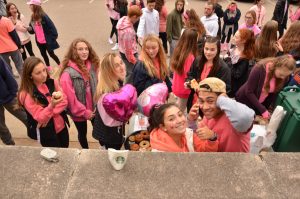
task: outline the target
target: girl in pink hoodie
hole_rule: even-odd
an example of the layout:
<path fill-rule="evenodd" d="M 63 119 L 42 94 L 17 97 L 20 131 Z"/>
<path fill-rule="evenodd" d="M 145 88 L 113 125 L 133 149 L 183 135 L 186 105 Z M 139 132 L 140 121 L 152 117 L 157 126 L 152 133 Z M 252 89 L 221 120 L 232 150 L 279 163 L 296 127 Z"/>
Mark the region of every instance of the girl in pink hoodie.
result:
<path fill-rule="evenodd" d="M 170 64 L 174 73 L 173 83 L 172 86 L 172 90 L 175 96 L 177 96 L 177 103 L 182 111 L 185 111 L 187 103 L 188 98 L 191 90 L 184 87 L 184 83 L 187 77 L 187 74 L 190 70 L 190 68 L 194 60 L 197 55 L 197 42 L 198 34 L 196 29 L 186 29 L 181 36 L 175 49 L 171 60 L 171 64 Z"/>
<path fill-rule="evenodd" d="M 96 89 L 97 81 L 97 74 L 100 60 L 95 52 L 89 43 L 85 39 L 79 38 L 74 40 L 71 44 L 67 53 L 62 63 L 62 71 L 60 75 L 60 83 L 64 92 L 66 93 L 68 100 L 68 111 L 72 118 L 78 131 L 78 139 L 80 143 L 82 148 L 88 148 L 87 136 L 87 120 L 93 121 L 95 114 L 95 103 L 93 99 L 94 94 Z"/>
<path fill-rule="evenodd" d="M 193 130 L 187 128 L 187 120 L 184 114 L 177 105 L 171 103 L 169 104 L 157 105 L 152 108 L 149 119 L 150 129 L 150 140 L 152 151 L 171 152 L 217 152 L 218 148 L 218 143 L 217 138 L 215 133 L 211 131 L 207 131 L 207 133 L 199 135 L 193 132 Z"/>
<path fill-rule="evenodd" d="M 30 138 L 39 140 L 42 146 L 47 147 L 68 147 L 69 143 L 69 139 L 68 130 L 66 124 L 68 121 L 65 111 L 68 102 L 66 96 L 62 91 L 57 81 L 50 78 L 45 65 L 39 58 L 34 57 L 30 57 L 25 60 L 23 74 L 21 83 L 18 95 L 19 105 L 25 109 L 27 116 L 27 131 Z"/>

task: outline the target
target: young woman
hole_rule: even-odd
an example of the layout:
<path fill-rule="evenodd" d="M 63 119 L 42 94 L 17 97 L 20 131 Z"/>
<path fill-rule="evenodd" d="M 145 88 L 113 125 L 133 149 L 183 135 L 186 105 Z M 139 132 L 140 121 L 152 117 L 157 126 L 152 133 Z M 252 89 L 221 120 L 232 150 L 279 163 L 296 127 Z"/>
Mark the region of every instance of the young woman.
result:
<path fill-rule="evenodd" d="M 29 3 L 32 13 L 29 30 L 30 33 L 35 35 L 36 42 L 42 56 L 45 62 L 46 66 L 50 66 L 49 57 L 48 59 L 47 51 L 50 56 L 56 63 L 58 66 L 60 62 L 59 58 L 55 55 L 54 50 L 58 48 L 59 48 L 59 44 L 57 42 L 58 34 L 56 28 L 54 24 L 47 14 L 44 11 L 41 6 L 41 1 L 39 0 L 32 0 L 27 3 L 28 5 Z"/>
<path fill-rule="evenodd" d="M 109 16 L 112 26 L 112 27 L 108 41 L 111 44 L 113 44 L 113 40 L 112 40 L 114 33 L 116 37 L 116 43 L 118 43 L 118 36 L 116 26 L 118 21 L 120 17 L 119 11 L 118 13 L 115 9 L 115 7 L 114 0 L 106 0 L 106 5 L 108 12 Z"/>
<path fill-rule="evenodd" d="M 184 24 L 185 25 L 183 31 L 182 29 L 182 33 L 183 33 L 185 29 L 192 28 L 197 30 L 198 34 L 198 39 L 197 46 L 198 44 L 198 49 L 199 55 L 203 50 L 203 45 L 206 33 L 205 27 L 204 26 L 199 17 L 196 13 L 194 9 L 186 9 L 182 16 Z"/>
<path fill-rule="evenodd" d="M 114 119 L 108 115 L 103 106 L 103 99 L 106 94 L 116 91 L 120 90 L 123 85 L 126 75 L 126 69 L 125 65 L 120 56 L 115 53 L 107 53 L 102 59 L 98 76 L 99 81 L 97 87 L 96 94 L 97 106 L 94 124 L 93 129 L 93 137 L 98 140 L 101 146 L 107 148 L 105 149 L 112 148 L 119 150 L 124 142 L 125 128 L 125 123 Z"/>
<path fill-rule="evenodd" d="M 39 140 L 42 146 L 47 147 L 63 147 L 67 148 L 69 144 L 69 136 L 66 124 L 68 121 L 65 111 L 68 102 L 66 97 L 62 90 L 61 90 L 57 81 L 50 78 L 45 65 L 39 58 L 34 57 L 30 57 L 25 60 L 23 74 L 18 95 L 19 105 L 23 107 L 27 114 L 28 125 L 27 128 L 29 137 Z"/>
<path fill-rule="evenodd" d="M 255 36 L 257 36 L 261 31 L 257 24 L 255 23 L 256 21 L 256 15 L 255 11 L 251 10 L 250 10 L 246 12 L 245 17 L 245 23 L 242 24 L 239 28 L 239 29 L 243 29 L 246 28 L 253 31 Z"/>
<path fill-rule="evenodd" d="M 185 111 L 187 103 L 187 100 L 190 93 L 190 89 L 188 89 L 184 88 L 184 83 L 191 66 L 194 60 L 197 55 L 197 39 L 198 35 L 196 30 L 194 29 L 186 29 L 183 33 L 178 42 L 174 51 L 170 64 L 173 71 L 173 79 L 172 90 L 175 96 L 177 96 L 177 103 L 181 110 Z"/>
<path fill-rule="evenodd" d="M 204 49 L 202 52 L 202 54 L 195 59 L 189 71 L 187 81 L 194 79 L 198 82 L 208 77 L 217 77 L 222 80 L 226 83 L 226 86 L 227 92 L 230 91 L 230 83 L 231 79 L 230 70 L 226 63 L 219 57 L 220 53 L 220 41 L 218 37 L 207 37 L 204 44 Z M 195 90 L 192 89 L 188 99 L 187 106 L 188 113 L 192 105 L 196 102 L 198 98 L 196 94 L 195 95 Z"/>
<path fill-rule="evenodd" d="M 159 13 L 159 37 L 162 41 L 164 49 L 166 54 L 168 53 L 167 38 L 166 28 L 167 18 L 168 13 L 167 9 L 165 5 L 165 0 L 156 0 L 155 8 Z"/>
<path fill-rule="evenodd" d="M 271 104 L 275 102 L 276 96 L 287 82 L 289 77 L 295 69 L 295 60 L 289 55 L 286 55 L 273 58 L 267 58 L 262 60 L 252 69 L 248 79 L 246 83 L 240 88 L 236 95 L 236 99 L 237 101 L 245 104 L 256 112 L 256 114 L 260 115 L 267 119 L 271 118 L 269 110 Z"/>
<path fill-rule="evenodd" d="M 167 104 L 153 106 L 149 119 L 150 140 L 152 151 L 173 152 L 217 152 L 218 148 L 218 143 L 216 134 L 212 131 L 205 131 L 205 133 L 201 134 L 201 140 L 198 136 L 192 129 L 187 129 L 187 120 L 183 111 L 176 105 L 171 103 Z"/>
<path fill-rule="evenodd" d="M 166 56 L 163 48 L 162 43 L 158 37 L 154 35 L 149 35 L 144 38 L 142 47 L 141 51 L 140 60 L 136 64 L 133 70 L 132 77 L 132 84 L 136 89 L 139 96 L 145 89 L 154 84 L 157 83 L 165 82 L 168 87 L 170 93 L 172 84 L 168 76 L 168 70 L 166 60 Z"/>
<path fill-rule="evenodd" d="M 240 18 L 241 14 L 240 10 L 237 7 L 237 3 L 232 1 L 228 6 L 229 7 L 225 10 L 223 18 L 224 22 L 222 33 L 221 44 L 221 51 L 227 51 L 228 49 L 228 45 L 230 41 L 231 37 L 231 35 L 234 35 L 238 29 L 238 22 Z M 225 40 L 226 38 L 226 42 L 224 45 Z"/>
<path fill-rule="evenodd" d="M 235 45 L 230 50 L 230 63 L 232 63 L 228 66 L 231 68 L 231 90 L 229 93 L 229 97 L 234 97 L 239 88 L 245 83 L 248 78 L 248 75 L 251 68 L 250 67 L 250 60 L 251 62 L 254 56 L 254 50 L 255 40 L 254 35 L 252 31 L 247 29 L 239 29 L 234 36 L 234 41 L 233 41 Z"/>
<path fill-rule="evenodd" d="M 261 28 L 263 27 L 264 23 L 264 19 L 266 14 L 266 10 L 264 6 L 263 7 L 264 1 L 265 0 L 255 0 L 255 5 L 250 8 L 250 10 L 251 10 L 255 11 L 256 15 L 256 22 L 255 22 L 258 27 Z"/>
<path fill-rule="evenodd" d="M 298 47 L 299 47 L 300 43 L 300 21 L 296 21 L 290 25 L 288 29 L 284 35 L 279 41 L 283 49 L 284 54 L 285 53 L 289 53 L 294 50 Z"/>
<path fill-rule="evenodd" d="M 7 17 L 11 19 L 11 20 L 15 26 L 16 31 L 20 39 L 23 51 L 22 54 L 23 61 L 24 60 L 27 58 L 25 47 L 27 51 L 30 56 L 34 56 L 33 50 L 32 49 L 32 45 L 31 41 L 30 36 L 27 29 L 28 27 L 27 23 L 23 14 L 20 13 L 17 7 L 14 3 L 9 3 L 6 5 Z"/>
<path fill-rule="evenodd" d="M 272 20 L 270 20 L 264 25 L 262 30 L 260 34 L 257 38 L 255 42 L 255 59 L 258 61 L 264 58 L 271 57 L 275 57 L 277 52 L 278 52 L 277 41 L 277 36 L 278 24 L 276 21 Z"/>
<path fill-rule="evenodd" d="M 87 119 L 92 121 L 95 115 L 95 103 L 93 97 L 95 93 L 97 82 L 97 74 L 100 60 L 91 46 L 85 39 L 79 38 L 74 40 L 71 44 L 67 53 L 62 63 L 62 71 L 60 75 L 60 83 L 64 92 L 66 93 L 68 101 L 68 111 L 72 118 L 74 122 L 78 132 L 78 139 L 82 148 L 88 148 L 87 135 Z"/>

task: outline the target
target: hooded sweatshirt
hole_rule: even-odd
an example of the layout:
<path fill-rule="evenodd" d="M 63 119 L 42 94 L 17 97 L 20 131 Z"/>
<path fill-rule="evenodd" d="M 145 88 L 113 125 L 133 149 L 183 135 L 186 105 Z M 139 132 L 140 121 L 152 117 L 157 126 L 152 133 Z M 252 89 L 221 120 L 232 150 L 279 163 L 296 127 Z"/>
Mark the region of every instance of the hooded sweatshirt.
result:
<path fill-rule="evenodd" d="M 196 134 L 192 132 L 192 130 L 191 129 L 187 129 L 185 134 L 182 135 L 182 139 L 181 139 L 183 147 L 181 148 L 177 145 L 171 137 L 164 131 L 159 128 L 153 130 L 150 135 L 150 141 L 152 149 L 152 151 L 171 152 L 193 152 L 193 150 L 189 150 L 188 144 L 193 144 L 195 153 L 196 152 L 216 152 L 218 149 L 218 141 L 201 140 Z M 190 132 L 192 133 L 192 140 L 186 138 L 190 136 L 185 135 L 189 132 Z"/>
<path fill-rule="evenodd" d="M 179 0 L 176 0 L 175 4 L 175 8 L 169 15 L 168 13 L 167 20 L 167 24 L 166 29 L 167 35 L 167 39 L 170 43 L 173 40 L 179 40 L 179 39 L 181 35 L 181 31 L 183 27 L 183 25 L 182 16 L 181 16 L 184 9 L 184 6 L 183 9 L 180 13 L 176 8 L 178 1 Z"/>
<path fill-rule="evenodd" d="M 127 16 L 123 16 L 118 22 L 116 27 L 118 31 L 118 37 L 119 47 L 119 51 L 125 55 L 128 61 L 135 64 L 136 60 L 134 54 L 138 52 L 137 50 L 136 35 L 133 25 Z"/>
<path fill-rule="evenodd" d="M 143 8 L 142 11 L 143 13 L 140 19 L 139 25 L 137 31 L 137 36 L 143 38 L 147 35 L 152 34 L 159 35 L 159 15 L 158 11 L 154 9 L 151 11 L 147 8 Z"/>
<path fill-rule="evenodd" d="M 210 16 L 211 17 L 207 17 L 205 16 L 201 17 L 201 21 L 203 24 L 206 30 L 208 35 L 215 37 L 217 36 L 219 26 L 218 23 L 218 18 L 216 14 L 215 13 Z"/>

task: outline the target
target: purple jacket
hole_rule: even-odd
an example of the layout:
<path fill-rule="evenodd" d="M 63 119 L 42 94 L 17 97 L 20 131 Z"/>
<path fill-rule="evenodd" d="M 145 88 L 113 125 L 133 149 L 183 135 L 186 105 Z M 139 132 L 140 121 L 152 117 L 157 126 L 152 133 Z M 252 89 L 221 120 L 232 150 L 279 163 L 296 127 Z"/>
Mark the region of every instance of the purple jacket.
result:
<path fill-rule="evenodd" d="M 259 98 L 261 94 L 265 79 L 266 75 L 266 72 L 265 67 L 260 66 L 256 65 L 251 71 L 247 81 L 246 82 L 238 91 L 236 94 L 235 98 L 237 101 L 247 105 L 249 107 L 253 109 L 256 113 L 260 115 L 266 111 L 273 102 L 274 104 L 277 94 L 278 93 L 270 93 L 263 103 L 259 103 Z"/>

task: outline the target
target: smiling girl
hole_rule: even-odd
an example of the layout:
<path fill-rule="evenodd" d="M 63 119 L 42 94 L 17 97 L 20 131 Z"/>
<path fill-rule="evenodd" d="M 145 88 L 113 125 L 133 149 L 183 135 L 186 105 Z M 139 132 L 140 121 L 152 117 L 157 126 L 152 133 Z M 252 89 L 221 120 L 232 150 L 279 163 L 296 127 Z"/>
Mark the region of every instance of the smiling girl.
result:
<path fill-rule="evenodd" d="M 223 60 L 219 58 L 220 50 L 220 42 L 218 38 L 216 37 L 207 37 L 204 44 L 204 50 L 203 50 L 201 55 L 196 58 L 192 64 L 190 71 L 189 71 L 187 80 L 189 80 L 189 81 L 193 79 L 197 80 L 197 82 L 199 82 L 208 77 L 217 77 L 225 82 L 227 91 L 231 90 L 230 89 L 230 81 L 231 79 L 230 70 L 227 65 Z M 189 96 L 187 104 L 188 112 L 191 107 L 197 100 L 197 95 L 195 95 L 195 90 L 194 92 L 193 88 Z"/>
<path fill-rule="evenodd" d="M 42 146 L 47 147 L 68 147 L 69 143 L 69 138 L 68 131 L 66 124 L 68 121 L 65 111 L 67 104 L 67 98 L 60 88 L 58 82 L 50 78 L 45 65 L 39 58 L 34 57 L 30 57 L 25 60 L 23 74 L 21 83 L 18 95 L 19 105 L 23 107 L 27 114 L 28 124 L 27 128 L 29 137 L 39 140 Z"/>
<path fill-rule="evenodd" d="M 158 83 L 165 82 L 168 87 L 170 93 L 171 91 L 171 82 L 168 76 L 168 70 L 166 60 L 166 55 L 165 55 L 161 40 L 157 36 L 153 35 L 149 35 L 144 38 L 141 52 L 140 61 L 137 62 L 133 70 L 132 77 L 133 85 L 136 89 L 139 96 L 146 88 L 152 85 Z"/>
<path fill-rule="evenodd" d="M 215 133 L 211 131 L 207 131 L 198 137 L 196 133 L 194 133 L 192 129 L 187 128 L 187 120 L 184 114 L 177 105 L 171 103 L 169 104 L 157 105 L 153 107 L 150 114 L 149 121 L 150 126 L 149 129 L 151 132 L 150 136 L 150 140 L 152 151 L 175 152 L 216 152 L 218 149 L 218 143 L 217 138 Z"/>
<path fill-rule="evenodd" d="M 62 71 L 60 75 L 60 83 L 65 93 L 66 93 L 69 105 L 68 106 L 68 110 L 73 120 L 78 131 L 78 139 L 80 143 L 82 148 L 88 148 L 87 136 L 87 119 L 92 121 L 95 115 L 94 111 L 95 109 L 95 103 L 93 97 L 95 93 L 97 82 L 97 74 L 100 60 L 91 46 L 85 39 L 79 38 L 74 40 L 71 44 L 67 53 L 62 63 Z"/>

